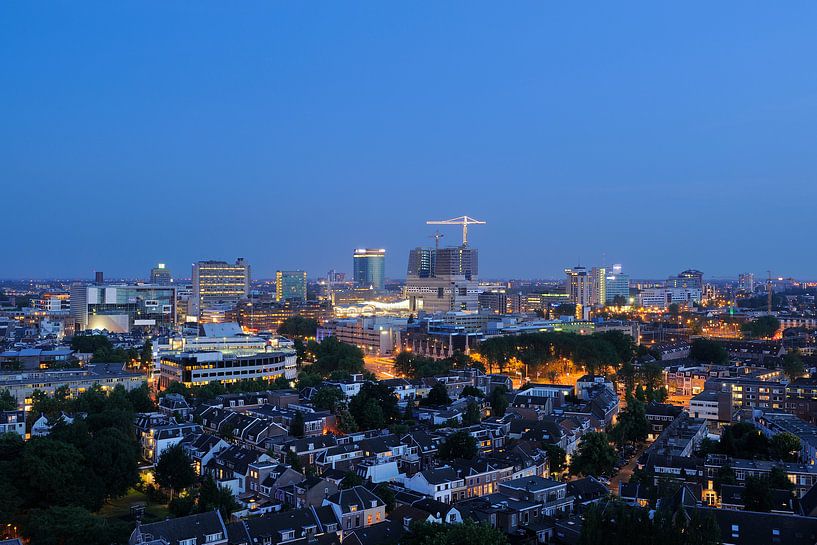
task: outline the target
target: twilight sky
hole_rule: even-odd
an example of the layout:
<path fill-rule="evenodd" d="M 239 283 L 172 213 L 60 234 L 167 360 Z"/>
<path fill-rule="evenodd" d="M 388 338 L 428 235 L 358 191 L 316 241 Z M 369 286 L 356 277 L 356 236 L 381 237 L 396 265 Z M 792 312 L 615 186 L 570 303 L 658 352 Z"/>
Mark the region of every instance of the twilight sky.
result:
<path fill-rule="evenodd" d="M 128 2 L 6 1 L 0 7 L 0 196 L 3 232 L 0 277 L 90 277 L 96 268 L 110 277 L 144 275 L 155 261 L 165 261 L 178 276 L 189 276 L 192 260 L 248 258 L 257 277 L 271 277 L 276 269 L 303 268 L 314 278 L 331 268 L 350 271 L 352 248 L 363 246 L 387 248 L 387 276 L 403 277 L 408 248 L 432 243 L 425 221 L 467 214 L 489 222 L 471 229 L 471 242 L 480 249 L 482 277 L 557 277 L 566 265 L 620 262 L 633 277 L 661 277 L 694 266 L 709 276 L 736 276 L 741 270 L 817 279 L 814 245 L 817 175 L 817 3 L 719 2 L 581 4 L 568 6 L 553 2 Z M 446 242 L 459 241 L 459 228 L 445 228 Z"/>

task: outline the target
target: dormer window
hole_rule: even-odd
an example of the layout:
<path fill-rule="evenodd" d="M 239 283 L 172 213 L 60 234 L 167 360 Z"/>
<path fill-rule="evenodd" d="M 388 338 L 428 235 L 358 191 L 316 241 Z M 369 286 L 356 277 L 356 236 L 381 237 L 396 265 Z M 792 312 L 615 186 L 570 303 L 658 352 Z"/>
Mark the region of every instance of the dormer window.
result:
<path fill-rule="evenodd" d="M 222 532 L 217 532 L 219 533 L 209 534 L 205 536 L 205 542 L 208 543 L 212 543 L 218 541 L 222 539 Z"/>
<path fill-rule="evenodd" d="M 179 545 L 196 545 L 196 538 L 191 538 L 187 539 L 184 539 L 179 541 Z"/>

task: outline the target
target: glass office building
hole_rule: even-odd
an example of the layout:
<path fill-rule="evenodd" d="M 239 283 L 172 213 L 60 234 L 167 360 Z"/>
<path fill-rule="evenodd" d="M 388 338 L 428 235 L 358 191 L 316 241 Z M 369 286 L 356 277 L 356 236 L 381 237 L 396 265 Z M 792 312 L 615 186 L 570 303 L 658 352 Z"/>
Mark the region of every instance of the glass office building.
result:
<path fill-rule="evenodd" d="M 385 270 L 385 249 L 370 249 L 355 249 L 353 256 L 353 275 L 356 288 L 381 290 L 384 288 Z"/>
<path fill-rule="evenodd" d="M 307 273 L 304 271 L 276 271 L 276 301 L 306 301 L 307 297 Z"/>

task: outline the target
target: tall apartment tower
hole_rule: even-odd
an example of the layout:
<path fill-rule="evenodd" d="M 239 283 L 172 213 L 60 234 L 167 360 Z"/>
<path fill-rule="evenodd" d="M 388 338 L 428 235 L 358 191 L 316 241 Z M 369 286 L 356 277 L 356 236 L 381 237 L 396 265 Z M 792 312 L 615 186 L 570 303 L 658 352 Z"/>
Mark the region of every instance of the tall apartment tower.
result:
<path fill-rule="evenodd" d="M 479 307 L 478 270 L 478 250 L 469 246 L 460 246 L 435 249 L 425 248 L 416 248 L 410 251 L 406 285 L 406 292 L 411 312 L 423 311 L 428 313 L 458 311 L 476 311 Z"/>
<path fill-rule="evenodd" d="M 360 248 L 354 250 L 353 257 L 353 278 L 356 288 L 367 289 L 384 290 L 385 281 L 385 249 L 378 249 Z"/>
<path fill-rule="evenodd" d="M 276 301 L 306 301 L 307 297 L 307 272 L 298 270 L 299 271 L 276 271 Z"/>
<path fill-rule="evenodd" d="M 193 265 L 192 273 L 193 296 L 190 302 L 190 315 L 198 317 L 203 309 L 211 305 L 224 304 L 234 304 L 248 295 L 250 283 L 250 266 L 242 257 L 233 264 L 222 261 L 199 261 Z"/>
<path fill-rule="evenodd" d="M 172 284 L 172 277 L 170 269 L 166 268 L 165 263 L 158 263 L 157 266 L 151 269 L 150 278 L 150 283 L 158 285 L 168 285 Z"/>

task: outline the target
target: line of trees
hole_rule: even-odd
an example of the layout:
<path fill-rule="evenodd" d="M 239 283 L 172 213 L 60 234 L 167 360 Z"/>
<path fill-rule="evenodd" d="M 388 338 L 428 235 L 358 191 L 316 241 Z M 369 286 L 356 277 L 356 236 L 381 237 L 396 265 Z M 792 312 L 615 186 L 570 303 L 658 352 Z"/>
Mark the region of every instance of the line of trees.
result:
<path fill-rule="evenodd" d="M 501 336 L 488 339 L 480 344 L 478 349 L 490 372 L 496 367 L 501 372 L 505 371 L 512 360 L 516 360 L 529 367 L 547 370 L 549 365 L 565 360 L 571 361 L 576 365 L 584 366 L 589 373 L 596 373 L 604 370 L 608 367 L 618 368 L 622 363 L 632 360 L 635 354 L 636 347 L 631 337 L 619 331 L 609 331 L 590 335 L 561 332 L 550 332 L 528 333 L 515 336 Z"/>

